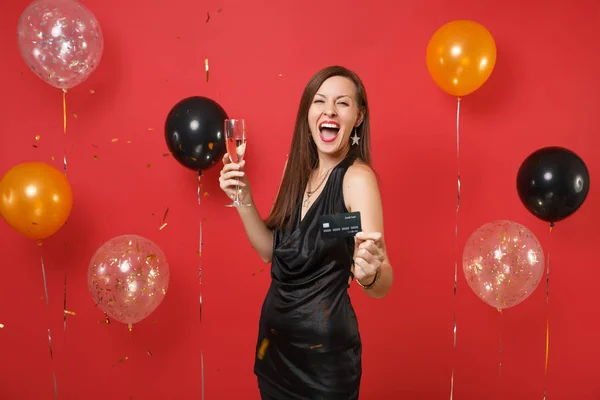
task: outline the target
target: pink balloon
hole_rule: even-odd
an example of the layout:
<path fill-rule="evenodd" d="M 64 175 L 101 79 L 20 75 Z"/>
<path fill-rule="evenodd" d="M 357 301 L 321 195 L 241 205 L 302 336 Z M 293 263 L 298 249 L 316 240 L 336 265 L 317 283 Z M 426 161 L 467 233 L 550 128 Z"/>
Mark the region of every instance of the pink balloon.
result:
<path fill-rule="evenodd" d="M 483 225 L 470 236 L 465 246 L 463 254 L 463 269 L 467 282 L 476 295 L 489 305 L 498 309 L 508 308 L 517 305 L 530 296 L 540 283 L 544 268 L 544 255 L 542 247 L 535 235 L 522 225 L 511 221 L 495 221 Z"/>
<path fill-rule="evenodd" d="M 17 36 L 20 52 L 25 62 L 40 78 L 56 88 L 69 89 L 85 81 L 96 68 L 102 56 L 104 44 L 102 31 L 96 18 L 88 8 L 74 0 L 36 0 L 26 8 L 19 19 Z"/>
<path fill-rule="evenodd" d="M 96 252 L 91 261 L 88 272 L 88 287 L 93 298 L 100 308 L 113 319 L 131 325 L 142 320 L 152 313 L 162 302 L 167 292 L 170 274 L 169 266 L 163 253 L 154 243 L 147 239 L 136 235 L 124 235 L 112 239 L 102 245 Z"/>

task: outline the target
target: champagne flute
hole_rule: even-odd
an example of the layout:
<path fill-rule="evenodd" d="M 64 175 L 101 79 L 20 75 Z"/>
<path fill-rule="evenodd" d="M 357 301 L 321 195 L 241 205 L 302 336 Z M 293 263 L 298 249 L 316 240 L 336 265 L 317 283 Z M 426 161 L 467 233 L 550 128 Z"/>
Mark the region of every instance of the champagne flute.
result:
<path fill-rule="evenodd" d="M 231 162 L 238 163 L 242 161 L 244 157 L 246 146 L 246 140 L 247 133 L 244 119 L 225 119 L 225 134 L 226 148 Z M 243 204 L 240 199 L 239 195 L 240 191 L 239 186 L 239 178 L 237 178 L 238 182 L 236 186 L 236 192 L 233 203 L 225 205 L 228 207 L 232 207 L 249 206 L 249 204 Z"/>

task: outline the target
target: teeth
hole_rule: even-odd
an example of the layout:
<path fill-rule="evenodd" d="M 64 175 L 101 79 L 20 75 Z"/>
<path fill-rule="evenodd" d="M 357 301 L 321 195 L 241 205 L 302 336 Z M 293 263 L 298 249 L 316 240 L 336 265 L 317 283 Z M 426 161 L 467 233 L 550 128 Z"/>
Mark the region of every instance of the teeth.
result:
<path fill-rule="evenodd" d="M 339 125 L 332 123 L 323 123 L 322 125 L 321 123 L 321 128 L 335 129 L 339 129 Z"/>

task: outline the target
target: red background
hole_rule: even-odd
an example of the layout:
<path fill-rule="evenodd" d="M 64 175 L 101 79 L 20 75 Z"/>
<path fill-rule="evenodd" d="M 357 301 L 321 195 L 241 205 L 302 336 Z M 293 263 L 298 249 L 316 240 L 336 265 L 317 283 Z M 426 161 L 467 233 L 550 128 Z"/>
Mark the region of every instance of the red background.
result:
<path fill-rule="evenodd" d="M 539 399 L 547 383 L 548 399 L 596 399 L 600 396 L 597 286 L 600 277 L 596 255 L 600 203 L 593 180 L 589 197 L 578 213 L 557 225 L 550 239 L 547 225 L 527 213 L 516 196 L 515 177 L 519 164 L 530 152 L 547 145 L 565 145 L 585 159 L 593 179 L 598 176 L 599 32 L 595 26 L 600 9 L 597 1 L 357 1 L 326 3 L 315 1 L 178 0 L 166 3 L 133 0 L 118 2 L 86 0 L 104 28 L 105 56 L 90 79 L 68 93 L 68 133 L 63 136 L 61 93 L 35 77 L 21 60 L 15 38 L 17 21 L 27 2 L 5 1 L 0 17 L 3 93 L 0 110 L 0 174 L 21 161 L 46 161 L 58 167 L 66 145 L 69 177 L 76 200 L 68 225 L 41 247 L 0 224 L 1 254 L 0 309 L 0 397 L 4 399 L 53 399 L 52 370 L 56 371 L 59 399 L 198 399 L 201 395 L 201 351 L 203 355 L 206 399 L 259 399 L 252 368 L 260 307 L 269 282 L 268 268 L 249 247 L 236 212 L 223 206 L 228 200 L 217 187 L 218 167 L 205 173 L 202 205 L 197 205 L 195 176 L 168 157 L 162 129 L 167 112 L 181 98 L 200 94 L 217 100 L 231 116 L 246 117 L 250 135 L 246 167 L 261 214 L 265 215 L 272 204 L 288 149 L 300 94 L 310 75 L 326 65 L 341 64 L 357 71 L 367 86 L 373 117 L 373 157 L 381 177 L 387 236 L 396 279 L 392 292 L 383 301 L 368 298 L 355 286 L 350 290 L 359 318 L 364 345 L 363 399 L 443 399 L 449 397 L 451 369 L 455 365 L 455 399 Z M 459 269 L 458 293 L 453 301 L 454 236 L 456 192 L 455 100 L 435 87 L 425 67 L 425 50 L 431 34 L 446 21 L 473 18 L 488 28 L 497 42 L 498 62 L 490 80 L 479 91 L 463 100 L 461 130 L 462 197 L 459 226 L 459 255 L 467 236 L 481 224 L 498 219 L 511 219 L 531 228 L 551 254 L 550 304 L 546 307 L 544 284 L 524 303 L 500 315 L 473 295 Z M 146 320 L 135 326 L 131 338 L 122 323 L 102 324 L 103 313 L 95 307 L 86 285 L 87 266 L 93 253 L 105 240 L 126 233 L 138 233 L 156 242 L 167 255 L 173 276 L 165 302 Z M 204 219 L 203 283 L 197 282 L 199 219 Z M 544 378 L 545 316 L 550 320 L 550 352 L 548 378 Z M 63 285 L 67 276 L 67 309 L 74 312 L 63 331 Z M 45 306 L 40 259 L 45 259 L 50 305 Z M 457 349 L 453 356 L 452 331 L 454 309 L 457 316 Z M 54 360 L 49 359 L 47 328 L 51 329 Z M 205 82 L 204 59 L 209 58 L 210 80 Z M 199 294 L 204 300 L 203 322 L 199 322 Z M 158 230 L 168 207 L 167 228 Z"/>

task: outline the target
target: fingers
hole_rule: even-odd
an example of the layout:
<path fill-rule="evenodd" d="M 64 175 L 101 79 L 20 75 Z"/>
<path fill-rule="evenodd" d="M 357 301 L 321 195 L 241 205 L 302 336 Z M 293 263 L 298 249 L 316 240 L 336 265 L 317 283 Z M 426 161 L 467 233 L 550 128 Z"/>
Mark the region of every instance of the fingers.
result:
<path fill-rule="evenodd" d="M 362 241 L 371 240 L 375 242 L 379 242 L 382 238 L 382 234 L 379 232 L 369 232 L 371 233 L 363 232 L 361 231 L 356 234 L 355 237 L 358 241 Z"/>
<path fill-rule="evenodd" d="M 245 172 L 241 171 L 233 170 L 234 171 L 230 171 L 222 173 L 219 179 L 219 181 L 232 179 L 237 177 L 241 178 L 241 177 L 245 176 Z"/>

